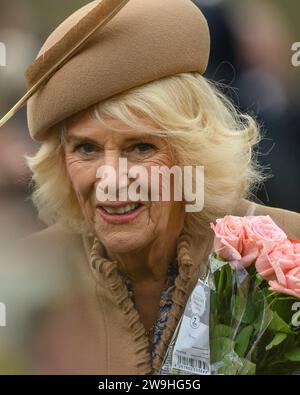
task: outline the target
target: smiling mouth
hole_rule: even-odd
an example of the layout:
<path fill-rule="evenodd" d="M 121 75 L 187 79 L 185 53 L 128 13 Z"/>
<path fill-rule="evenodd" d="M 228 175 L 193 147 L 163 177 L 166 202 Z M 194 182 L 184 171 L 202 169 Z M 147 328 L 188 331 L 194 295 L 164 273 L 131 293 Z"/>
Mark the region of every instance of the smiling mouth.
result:
<path fill-rule="evenodd" d="M 138 203 L 130 203 L 132 204 L 128 204 L 121 206 L 117 207 L 101 206 L 101 209 L 105 211 L 107 214 L 114 215 L 122 215 L 130 213 L 142 206 L 142 204 Z"/>
<path fill-rule="evenodd" d="M 109 224 L 122 224 L 130 222 L 136 219 L 140 214 L 140 213 L 144 211 L 146 207 L 139 202 L 135 203 L 130 203 L 112 206 L 100 205 L 97 206 L 97 209 L 102 218 Z"/>

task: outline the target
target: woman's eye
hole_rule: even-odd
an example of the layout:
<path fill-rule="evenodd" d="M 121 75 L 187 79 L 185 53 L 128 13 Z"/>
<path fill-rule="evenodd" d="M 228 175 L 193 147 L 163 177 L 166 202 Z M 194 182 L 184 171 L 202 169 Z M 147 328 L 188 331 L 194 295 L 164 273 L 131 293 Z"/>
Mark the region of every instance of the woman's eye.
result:
<path fill-rule="evenodd" d="M 85 154 L 89 154 L 95 152 L 96 148 L 93 144 L 89 143 L 84 143 L 76 146 L 74 150 L 81 153 Z"/>
<path fill-rule="evenodd" d="M 134 151 L 140 154 L 147 153 L 155 149 L 155 146 L 151 144 L 147 143 L 139 143 L 141 144 L 137 144 L 133 147 L 132 151 Z"/>

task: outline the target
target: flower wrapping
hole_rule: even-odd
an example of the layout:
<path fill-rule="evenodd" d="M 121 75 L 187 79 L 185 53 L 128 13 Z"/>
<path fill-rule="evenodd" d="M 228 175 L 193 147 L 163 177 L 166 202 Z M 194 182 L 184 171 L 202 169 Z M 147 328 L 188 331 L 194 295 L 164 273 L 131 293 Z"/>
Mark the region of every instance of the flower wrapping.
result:
<path fill-rule="evenodd" d="M 221 374 L 225 375 L 296 374 L 300 367 L 300 242 L 288 239 L 286 234 L 274 222 L 269 216 L 250 216 L 246 217 L 224 216 L 211 225 L 215 235 L 213 251 L 209 257 L 206 276 L 198 281 L 189 299 L 182 317 L 174 334 L 161 368 L 160 374 Z"/>

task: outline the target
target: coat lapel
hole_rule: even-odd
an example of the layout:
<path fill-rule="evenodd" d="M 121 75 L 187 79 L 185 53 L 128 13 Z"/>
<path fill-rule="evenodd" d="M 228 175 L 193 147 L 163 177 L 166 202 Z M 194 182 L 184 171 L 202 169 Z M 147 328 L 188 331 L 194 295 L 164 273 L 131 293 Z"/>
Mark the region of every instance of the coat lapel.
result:
<path fill-rule="evenodd" d="M 98 287 L 99 297 L 106 300 L 110 303 L 114 302 L 123 318 L 123 322 L 126 323 L 127 331 L 131 336 L 133 349 L 137 350 L 134 362 L 137 374 L 145 374 L 158 373 L 162 362 L 174 332 L 182 315 L 189 296 L 207 262 L 207 259 L 212 247 L 213 237 L 212 232 L 208 232 L 203 238 L 200 246 L 198 245 L 196 257 L 192 252 L 194 240 L 189 233 L 183 232 L 180 236 L 177 245 L 178 275 L 175 281 L 175 287 L 173 295 L 173 305 L 169 313 L 167 321 L 159 343 L 156 349 L 156 354 L 153 360 L 151 360 L 151 355 L 145 329 L 130 297 L 127 288 L 122 279 L 118 271 L 118 262 L 107 259 L 105 253 L 105 249 L 98 239 L 84 239 L 85 248 L 89 251 L 89 264 L 98 284 L 102 285 Z M 105 300 L 101 300 L 102 304 L 105 304 Z"/>

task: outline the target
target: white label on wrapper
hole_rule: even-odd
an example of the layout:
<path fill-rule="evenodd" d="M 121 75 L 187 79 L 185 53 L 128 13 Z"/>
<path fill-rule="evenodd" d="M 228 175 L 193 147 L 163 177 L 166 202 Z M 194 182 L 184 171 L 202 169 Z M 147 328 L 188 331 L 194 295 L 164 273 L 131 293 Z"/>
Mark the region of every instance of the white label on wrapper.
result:
<path fill-rule="evenodd" d="M 194 374 L 208 375 L 211 374 L 210 357 L 209 327 L 210 307 L 210 287 L 201 280 L 199 280 L 189 299 L 184 312 L 176 341 L 174 347 L 172 357 L 172 369 L 174 369 Z"/>

